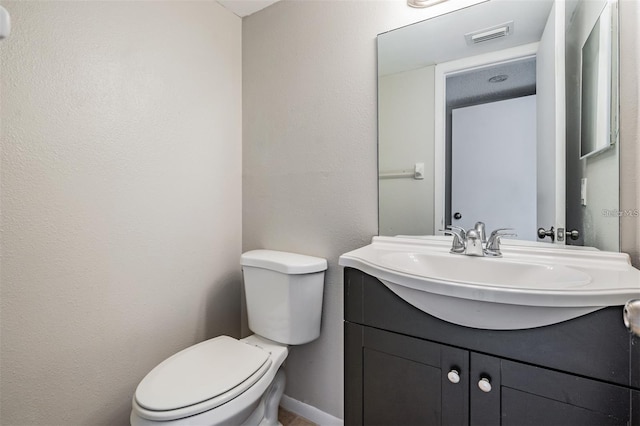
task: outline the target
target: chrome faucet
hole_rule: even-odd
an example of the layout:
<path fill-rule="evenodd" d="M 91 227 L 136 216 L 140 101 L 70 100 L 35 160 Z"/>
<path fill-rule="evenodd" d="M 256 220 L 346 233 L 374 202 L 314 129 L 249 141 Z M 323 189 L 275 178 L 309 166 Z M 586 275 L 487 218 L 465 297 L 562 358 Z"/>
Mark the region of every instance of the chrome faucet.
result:
<path fill-rule="evenodd" d="M 481 240 L 483 244 L 487 242 L 485 228 L 485 224 L 480 221 L 475 223 L 474 229 L 478 232 L 480 240 Z"/>
<path fill-rule="evenodd" d="M 483 247 L 482 240 L 479 233 L 476 229 L 471 229 L 467 231 L 466 247 L 464 254 L 470 256 L 484 256 L 484 251 Z"/>
<path fill-rule="evenodd" d="M 480 256 L 501 257 L 500 244 L 501 237 L 508 236 L 518 236 L 509 228 L 502 228 L 494 230 L 491 234 L 488 240 L 486 239 L 485 226 L 484 222 L 477 222 L 473 228 L 466 231 L 462 228 L 455 226 L 448 226 L 446 230 L 441 230 L 444 234 L 453 236 L 452 246 L 450 252 L 454 254 L 462 254 L 470 256 Z"/>

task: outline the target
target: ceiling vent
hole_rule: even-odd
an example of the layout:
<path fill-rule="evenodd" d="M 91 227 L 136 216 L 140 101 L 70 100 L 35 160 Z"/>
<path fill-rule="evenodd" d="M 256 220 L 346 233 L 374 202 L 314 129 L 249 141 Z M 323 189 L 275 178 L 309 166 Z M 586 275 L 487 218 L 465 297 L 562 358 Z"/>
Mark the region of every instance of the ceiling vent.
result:
<path fill-rule="evenodd" d="M 513 21 L 486 28 L 465 34 L 465 38 L 468 45 L 472 46 L 475 45 L 492 40 L 503 38 L 509 36 L 513 34 Z"/>

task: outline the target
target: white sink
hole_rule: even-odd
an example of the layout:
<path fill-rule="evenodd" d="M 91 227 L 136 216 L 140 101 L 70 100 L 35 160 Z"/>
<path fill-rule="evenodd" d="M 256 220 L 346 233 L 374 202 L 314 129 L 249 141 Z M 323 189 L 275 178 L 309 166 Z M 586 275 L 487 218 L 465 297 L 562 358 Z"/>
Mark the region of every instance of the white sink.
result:
<path fill-rule="evenodd" d="M 486 257 L 478 257 L 433 253 L 435 254 L 394 252 L 380 256 L 381 265 L 393 270 L 431 278 L 436 280 L 487 286 L 494 286 L 519 289 L 551 289 L 584 286 L 592 280 L 589 275 L 578 270 L 560 265 L 526 263 Z"/>
<path fill-rule="evenodd" d="M 372 244 L 340 256 L 340 265 L 356 268 L 377 278 L 401 298 L 425 312 L 444 320 L 469 327 L 489 329 L 520 329 L 544 326 L 571 319 L 608 306 L 624 305 L 628 300 L 640 297 L 640 271 L 632 267 L 626 254 L 559 246 L 546 243 L 527 243 L 505 240 L 502 245 L 503 258 L 475 257 L 449 253 L 451 238 L 437 237 L 374 237 Z"/>

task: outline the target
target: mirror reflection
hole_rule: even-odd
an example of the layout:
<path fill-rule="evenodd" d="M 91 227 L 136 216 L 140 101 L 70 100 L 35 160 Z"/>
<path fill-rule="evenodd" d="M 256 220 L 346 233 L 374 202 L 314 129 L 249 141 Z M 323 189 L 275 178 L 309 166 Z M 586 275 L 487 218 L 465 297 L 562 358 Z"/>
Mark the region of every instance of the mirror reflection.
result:
<path fill-rule="evenodd" d="M 501 1 L 493 0 L 378 35 L 379 163 L 379 234 L 384 235 L 432 235 L 450 224 L 468 229 L 481 219 L 491 229 L 506 227 L 515 229 L 520 239 L 595 246 L 607 250 L 619 250 L 618 220 L 601 212 L 618 207 L 617 120 L 617 32 L 615 3 L 606 0 L 561 2 L 546 0 Z M 596 62 L 599 68 L 596 87 L 583 76 L 583 61 L 594 62 L 592 57 L 585 58 L 583 46 L 587 45 L 591 56 L 595 50 L 587 40 L 597 28 L 609 27 L 614 35 L 607 41 L 600 36 Z M 615 148 L 582 155 L 580 149 L 585 134 L 581 128 L 605 115 L 607 131 L 596 136 L 598 143 Z M 591 91 L 608 84 L 610 96 L 594 95 Z M 585 107 L 584 89 L 587 93 L 589 107 Z"/>
<path fill-rule="evenodd" d="M 590 156 L 610 147 L 613 141 L 609 138 L 610 132 L 611 70 L 611 5 L 607 5 L 602 11 L 583 46 L 581 52 L 581 131 L 580 144 L 582 157 Z"/>

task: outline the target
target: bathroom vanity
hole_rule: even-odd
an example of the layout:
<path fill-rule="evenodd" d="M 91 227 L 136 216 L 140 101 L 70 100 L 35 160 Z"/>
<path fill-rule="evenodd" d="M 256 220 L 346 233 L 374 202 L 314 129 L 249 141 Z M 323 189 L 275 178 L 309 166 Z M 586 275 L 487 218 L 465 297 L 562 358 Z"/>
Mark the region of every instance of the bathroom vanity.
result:
<path fill-rule="evenodd" d="M 344 266 L 345 334 L 345 425 L 352 425 L 600 425 L 640 425 L 640 339 L 629 332 L 623 323 L 622 306 L 610 306 L 554 324 L 520 329 L 487 329 L 464 326 L 440 319 L 416 307 L 402 298 L 371 273 L 372 260 L 362 258 L 362 268 L 355 268 L 357 256 L 346 253 L 339 262 Z M 492 298 L 478 291 L 478 298 Z M 397 275 L 411 275 L 404 271 Z"/>
<path fill-rule="evenodd" d="M 374 277 L 352 268 L 345 268 L 345 425 L 466 425 L 640 425 L 640 339 L 631 335 L 622 323 L 622 307 L 610 307 L 555 325 L 523 330 L 480 330 L 456 325 L 436 318 L 415 308 L 401 299 Z"/>

